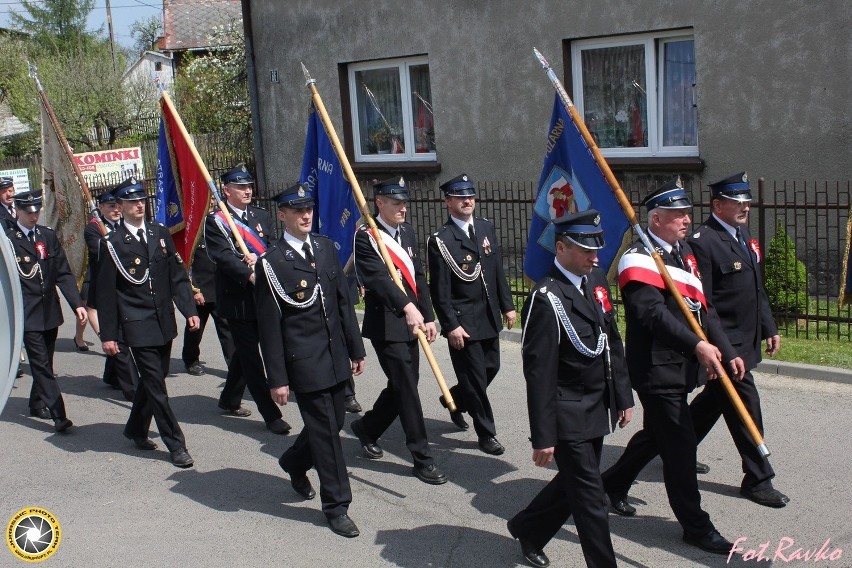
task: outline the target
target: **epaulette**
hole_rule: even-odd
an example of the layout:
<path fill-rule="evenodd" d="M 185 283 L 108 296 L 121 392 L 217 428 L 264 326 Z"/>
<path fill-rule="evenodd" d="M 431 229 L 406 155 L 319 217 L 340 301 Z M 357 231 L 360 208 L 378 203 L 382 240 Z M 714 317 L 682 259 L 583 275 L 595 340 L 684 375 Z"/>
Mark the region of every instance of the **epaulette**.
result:
<path fill-rule="evenodd" d="M 540 281 L 539 285 L 537 288 L 537 292 L 545 295 L 548 291 L 548 285 L 554 281 L 552 277 L 548 277 L 544 280 Z"/>
<path fill-rule="evenodd" d="M 167 228 L 166 225 L 160 222 L 155 222 L 155 224 L 163 228 Z"/>

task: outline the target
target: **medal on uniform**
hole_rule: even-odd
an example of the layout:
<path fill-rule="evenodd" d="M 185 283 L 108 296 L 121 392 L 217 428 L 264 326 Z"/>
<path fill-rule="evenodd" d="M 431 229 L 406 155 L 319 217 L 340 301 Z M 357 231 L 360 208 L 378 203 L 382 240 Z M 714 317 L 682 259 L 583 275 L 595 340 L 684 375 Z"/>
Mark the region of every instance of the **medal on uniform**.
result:
<path fill-rule="evenodd" d="M 260 223 L 258 223 L 256 227 L 256 229 L 260 237 L 263 237 L 263 231 L 262 227 Z"/>
<path fill-rule="evenodd" d="M 468 264 L 464 264 L 461 266 L 462 270 L 467 271 L 469 269 L 469 265 Z"/>
<path fill-rule="evenodd" d="M 160 244 L 163 249 L 166 249 L 166 245 L 165 240 L 161 238 L 160 240 Z"/>
<path fill-rule="evenodd" d="M 593 292 L 594 297 L 601 306 L 604 312 L 608 312 L 612 310 L 612 306 L 610 300 L 608 291 L 605 287 L 601 286 L 597 286 Z"/>
<path fill-rule="evenodd" d="M 303 300 L 305 296 L 304 292 L 300 292 L 302 291 L 296 293 L 296 298 L 300 300 Z"/>
<path fill-rule="evenodd" d="M 47 253 L 45 244 L 42 242 L 36 242 L 35 247 L 39 254 L 39 258 L 43 260 L 47 258 Z"/>
<path fill-rule="evenodd" d="M 491 253 L 491 247 L 490 242 L 487 236 L 485 236 L 482 242 L 482 246 L 483 250 L 486 255 L 490 255 Z"/>

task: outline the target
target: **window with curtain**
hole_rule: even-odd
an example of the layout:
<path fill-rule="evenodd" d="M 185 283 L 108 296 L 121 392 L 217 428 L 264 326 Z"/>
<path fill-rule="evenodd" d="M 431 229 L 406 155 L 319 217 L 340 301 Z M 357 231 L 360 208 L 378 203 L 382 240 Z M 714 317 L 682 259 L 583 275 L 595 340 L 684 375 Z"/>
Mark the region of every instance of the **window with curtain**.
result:
<path fill-rule="evenodd" d="M 572 68 L 575 102 L 589 129 L 605 156 L 615 157 L 644 156 L 698 156 L 695 59 L 694 38 L 680 31 L 666 34 L 644 34 L 640 36 L 622 36 L 572 42 Z"/>
<path fill-rule="evenodd" d="M 427 57 L 408 58 L 352 64 L 348 69 L 352 127 L 356 161 L 391 161 L 436 160 L 436 154 L 432 99 Z"/>

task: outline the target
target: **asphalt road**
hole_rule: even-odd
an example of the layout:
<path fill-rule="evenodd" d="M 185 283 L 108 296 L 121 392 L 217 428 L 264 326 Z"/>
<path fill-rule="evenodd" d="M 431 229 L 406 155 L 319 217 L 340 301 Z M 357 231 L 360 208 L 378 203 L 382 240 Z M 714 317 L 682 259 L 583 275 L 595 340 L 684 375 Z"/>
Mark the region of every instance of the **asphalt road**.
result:
<path fill-rule="evenodd" d="M 487 456 L 478 449 L 474 432 L 458 432 L 436 400 L 439 393 L 426 363 L 422 364 L 420 389 L 432 451 L 450 480 L 443 486 L 428 486 L 411 476 L 411 464 L 398 421 L 381 441 L 386 457 L 379 461 L 366 460 L 349 428 L 350 414 L 342 437 L 354 495 L 350 515 L 362 530 L 359 539 L 344 539 L 328 531 L 317 500 L 301 501 L 277 466 L 277 458 L 294 437 L 268 433 L 256 412 L 249 419 L 222 416 L 216 403 L 224 378 L 224 363 L 213 329 L 207 330 L 202 353 L 209 374 L 198 378 L 185 374 L 179 355 L 182 338 L 175 340 L 168 389 L 196 465 L 187 471 L 174 468 L 165 451 L 139 452 L 121 433 L 130 405 L 100 381 L 103 360 L 98 343 L 87 354 L 74 351 L 71 324 L 61 328 L 55 364 L 73 428 L 63 434 L 54 433 L 51 423 L 27 416 L 30 377 L 20 378 L 0 419 L 3 482 L 0 491 L 0 517 L 5 525 L 19 509 L 39 505 L 54 514 L 62 527 L 61 545 L 43 565 L 69 567 L 159 566 L 169 567 L 300 566 L 508 567 L 523 564 L 519 544 L 508 535 L 505 524 L 556 472 L 532 466 L 519 344 L 503 341 L 503 368 L 489 390 L 498 425 L 498 438 L 508 449 L 502 457 Z M 719 424 L 699 448 L 699 459 L 711 465 L 711 473 L 699 477 L 703 503 L 720 532 L 730 540 L 745 537 L 745 551 L 769 542 L 763 556 L 772 558 L 778 546 L 788 545 L 773 562 L 732 558 L 731 565 L 807 565 L 811 562 L 788 560 L 796 548 L 819 550 L 827 539 L 836 560 L 821 560 L 820 565 L 852 567 L 852 512 L 847 494 L 852 460 L 847 439 L 852 428 L 852 385 L 758 374 L 772 463 L 778 475 L 775 485 L 793 499 L 786 508 L 777 510 L 759 506 L 739 497 L 740 462 L 724 424 Z M 610 517 L 614 547 L 621 566 L 726 566 L 726 557 L 706 554 L 681 542 L 681 531 L 666 501 L 659 459 L 645 470 L 631 493 L 640 512 L 635 518 Z M 574 526 L 570 522 L 545 549 L 554 566 L 585 566 Z M 367 371 L 357 382 L 358 400 L 368 409 L 386 382 L 369 346 Z M 602 466 L 611 464 L 641 423 L 641 411 L 632 425 L 607 438 Z M 449 383 L 455 382 L 444 341 L 439 339 L 433 350 Z M 0 551 L 0 566 L 24 566 L 5 546 Z M 283 415 L 297 430 L 302 426 L 297 407 L 290 403 Z M 316 473 L 309 474 L 317 490 Z"/>

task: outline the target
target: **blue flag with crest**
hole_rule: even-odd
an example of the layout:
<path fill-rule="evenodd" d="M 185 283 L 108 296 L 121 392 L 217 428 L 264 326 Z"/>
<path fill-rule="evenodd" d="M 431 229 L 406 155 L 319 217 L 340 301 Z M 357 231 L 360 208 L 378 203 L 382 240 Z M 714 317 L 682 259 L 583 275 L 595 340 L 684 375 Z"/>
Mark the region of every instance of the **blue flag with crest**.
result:
<path fill-rule="evenodd" d="M 345 266 L 353 251 L 353 240 L 359 213 L 351 186 L 345 177 L 344 172 L 312 101 L 309 110 L 309 116 L 300 181 L 312 191 L 315 200 L 314 231 L 326 236 L 334 241 L 341 266 Z"/>
<path fill-rule="evenodd" d="M 163 224 L 173 233 L 184 228 L 184 222 L 182 202 L 174 175 L 168 141 L 165 130 L 164 122 L 161 116 L 159 131 L 158 150 L 157 183 L 154 204 L 154 220 Z"/>
<path fill-rule="evenodd" d="M 599 266 L 607 273 L 620 247 L 629 223 L 593 155 L 558 95 L 556 94 L 546 145 L 546 150 L 531 222 L 527 248 L 524 261 L 524 275 L 534 283 L 546 275 L 552 265 L 555 254 L 554 229 L 551 221 L 564 215 L 593 208 L 599 211 L 606 244 L 598 253 Z"/>

